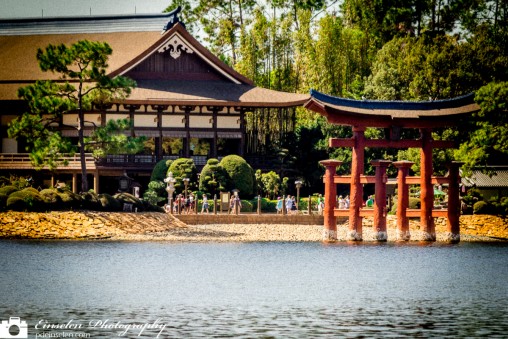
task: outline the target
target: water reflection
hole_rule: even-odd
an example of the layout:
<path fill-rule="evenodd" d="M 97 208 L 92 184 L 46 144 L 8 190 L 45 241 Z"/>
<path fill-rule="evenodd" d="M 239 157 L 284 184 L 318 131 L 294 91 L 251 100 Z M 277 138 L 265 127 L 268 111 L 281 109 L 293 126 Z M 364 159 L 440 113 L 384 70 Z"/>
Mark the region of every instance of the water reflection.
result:
<path fill-rule="evenodd" d="M 117 337 L 121 329 L 84 326 L 93 321 L 127 324 L 164 323 L 163 338 L 204 337 L 266 338 L 353 337 L 504 337 L 508 330 L 508 287 L 506 283 L 508 246 L 504 244 L 472 244 L 446 245 L 437 243 L 422 247 L 415 243 L 358 244 L 353 246 L 344 243 L 329 245 L 314 243 L 189 244 L 108 242 L 46 242 L 0 241 L 0 312 L 5 320 L 10 316 L 20 316 L 30 324 L 31 336 L 35 334 L 33 326 L 42 319 L 55 323 L 65 323 L 72 319 L 85 327 L 83 331 L 95 339 Z M 156 331 L 137 332 L 128 330 L 122 337 L 133 338 L 154 338 Z"/>

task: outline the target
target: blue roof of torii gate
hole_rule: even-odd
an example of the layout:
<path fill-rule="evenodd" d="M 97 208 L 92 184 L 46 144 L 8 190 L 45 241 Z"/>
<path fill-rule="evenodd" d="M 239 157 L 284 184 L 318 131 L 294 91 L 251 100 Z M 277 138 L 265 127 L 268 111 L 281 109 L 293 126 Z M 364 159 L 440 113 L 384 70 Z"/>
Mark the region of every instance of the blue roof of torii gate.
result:
<path fill-rule="evenodd" d="M 474 93 L 449 99 L 440 100 L 418 101 L 392 101 L 370 100 L 359 100 L 349 99 L 327 95 L 311 89 L 311 97 L 304 107 L 326 116 L 331 123 L 350 125 L 363 125 L 373 127 L 384 127 L 396 125 L 411 127 L 438 126 L 448 126 L 456 124 L 459 116 L 473 113 L 479 110 L 479 106 L 474 101 Z"/>

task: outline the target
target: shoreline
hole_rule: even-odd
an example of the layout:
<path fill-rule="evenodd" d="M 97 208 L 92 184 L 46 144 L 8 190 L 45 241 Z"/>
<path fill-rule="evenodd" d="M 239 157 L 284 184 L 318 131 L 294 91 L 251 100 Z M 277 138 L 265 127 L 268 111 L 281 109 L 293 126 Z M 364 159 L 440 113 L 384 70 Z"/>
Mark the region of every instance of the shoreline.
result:
<path fill-rule="evenodd" d="M 223 223 L 205 223 L 188 225 L 172 215 L 152 212 L 140 213 L 79 211 L 63 212 L 34 213 L 12 212 L 0 212 L 0 239 L 72 240 L 79 241 L 87 240 L 96 241 L 156 241 L 181 242 L 323 242 L 323 226 L 294 223 L 290 224 L 262 222 L 263 218 L 259 219 L 262 223 L 226 223 L 227 214 Z M 475 215 L 477 216 L 461 216 L 461 242 L 508 242 L 508 218 Z M 372 218 L 364 218 L 363 227 L 363 242 L 377 243 L 373 235 Z M 418 219 L 410 219 L 411 242 L 423 242 L 423 234 L 419 229 L 420 225 Z M 446 219 L 436 217 L 436 242 L 445 243 Z M 388 242 L 399 242 L 396 238 L 396 217 L 390 215 L 387 219 Z M 347 221 L 337 226 L 337 243 L 346 242 Z"/>

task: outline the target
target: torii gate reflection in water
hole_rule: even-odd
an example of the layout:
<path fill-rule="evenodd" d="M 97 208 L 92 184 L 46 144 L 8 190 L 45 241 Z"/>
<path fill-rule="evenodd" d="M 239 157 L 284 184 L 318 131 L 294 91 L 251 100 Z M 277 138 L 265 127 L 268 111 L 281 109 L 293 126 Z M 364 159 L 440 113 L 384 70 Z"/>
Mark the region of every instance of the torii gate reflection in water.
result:
<path fill-rule="evenodd" d="M 364 176 L 364 147 L 401 148 L 420 148 L 421 177 L 407 177 L 408 171 L 413 162 L 401 161 L 392 164 L 398 168 L 397 234 L 399 240 L 410 240 L 408 217 L 419 216 L 426 241 L 436 241 L 434 217 L 446 216 L 448 220 L 447 225 L 448 230 L 447 242 L 460 242 L 459 218 L 460 214 L 459 185 L 459 173 L 460 163 L 454 161 L 449 167 L 448 177 L 432 177 L 432 148 L 454 148 L 455 142 L 432 140 L 432 128 L 457 126 L 461 118 L 466 117 L 479 109 L 472 94 L 448 100 L 417 102 L 354 100 L 333 97 L 311 90 L 311 98 L 304 107 L 324 115 L 330 123 L 353 126 L 353 137 L 348 139 L 330 138 L 329 147 L 352 147 L 351 176 L 338 176 L 335 171 L 342 162 L 335 160 L 325 160 L 320 162 L 325 168 L 324 241 L 337 241 L 336 216 L 349 216 L 349 225 L 348 240 L 362 241 L 362 217 L 373 214 L 376 240 L 387 241 L 386 224 L 386 169 L 392 162 L 385 160 L 378 160 L 371 162 L 376 170 L 375 176 Z M 434 195 L 433 184 L 449 184 L 447 210 L 433 210 Z M 336 186 L 340 183 L 350 183 L 350 211 L 336 209 Z M 375 183 L 375 195 L 374 210 L 362 209 L 363 201 L 363 187 L 365 183 Z M 408 184 L 420 184 L 421 209 L 417 210 L 408 210 L 409 195 Z M 389 139 L 365 139 L 365 131 L 367 127 L 375 127 L 389 129 Z M 420 139 L 415 140 L 400 139 L 402 128 L 420 129 Z"/>

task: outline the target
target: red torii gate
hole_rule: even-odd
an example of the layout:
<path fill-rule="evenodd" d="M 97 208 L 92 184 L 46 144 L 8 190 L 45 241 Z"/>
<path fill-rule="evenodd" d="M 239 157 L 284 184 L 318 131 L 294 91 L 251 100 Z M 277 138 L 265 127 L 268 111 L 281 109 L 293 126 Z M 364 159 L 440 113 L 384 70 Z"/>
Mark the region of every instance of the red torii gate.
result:
<path fill-rule="evenodd" d="M 416 102 L 353 100 L 330 96 L 311 90 L 311 98 L 304 107 L 324 115 L 330 123 L 353 126 L 353 137 L 349 139 L 330 138 L 329 147 L 352 147 L 351 176 L 342 178 L 336 175 L 336 169 L 342 162 L 335 160 L 326 160 L 321 162 L 326 168 L 324 179 L 325 184 L 324 241 L 337 241 L 336 216 L 347 214 L 349 218 L 349 227 L 348 240 L 362 241 L 362 217 L 370 213 L 361 209 L 363 204 L 363 183 L 376 183 L 376 198 L 374 212 L 374 226 L 378 231 L 376 236 L 379 241 L 386 241 L 386 213 L 385 209 L 386 189 L 386 168 L 391 162 L 382 160 L 372 162 L 376 169 L 376 177 L 364 177 L 364 147 L 403 148 L 420 148 L 421 160 L 421 177 L 407 178 L 407 172 L 412 163 L 406 162 L 395 162 L 399 172 L 398 181 L 399 188 L 398 213 L 399 238 L 405 240 L 409 239 L 407 218 L 418 212 L 421 222 L 421 228 L 424 232 L 426 241 L 436 241 L 434 217 L 444 213 L 433 211 L 434 190 L 433 183 L 446 183 L 450 185 L 448 211 L 444 211 L 448 217 L 449 241 L 457 243 L 460 239 L 459 220 L 460 204 L 459 200 L 458 175 L 459 164 L 455 163 L 451 166 L 448 178 L 432 178 L 432 148 L 454 148 L 455 142 L 432 140 L 432 128 L 456 126 L 461 117 L 479 110 L 479 106 L 474 103 L 474 94 L 446 100 Z M 349 183 L 351 187 L 349 212 L 335 209 L 336 199 L 336 183 Z M 417 211 L 407 211 L 408 199 L 407 184 L 421 184 L 421 209 Z M 368 126 L 389 129 L 389 139 L 366 140 L 364 132 Z M 402 127 L 420 129 L 420 139 L 415 140 L 400 139 Z"/>

